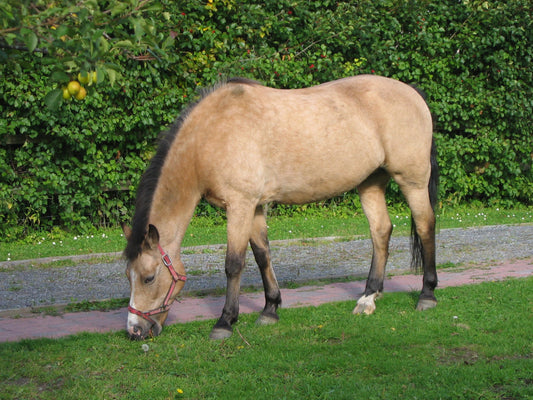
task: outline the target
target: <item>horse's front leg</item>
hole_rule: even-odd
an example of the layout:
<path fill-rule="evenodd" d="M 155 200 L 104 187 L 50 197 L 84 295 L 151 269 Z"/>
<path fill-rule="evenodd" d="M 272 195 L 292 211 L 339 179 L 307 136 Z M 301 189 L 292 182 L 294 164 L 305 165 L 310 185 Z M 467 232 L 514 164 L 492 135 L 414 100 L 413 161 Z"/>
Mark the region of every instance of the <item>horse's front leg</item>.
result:
<path fill-rule="evenodd" d="M 249 205 L 242 205 L 239 207 L 228 207 L 227 212 L 227 250 L 225 264 L 225 271 L 227 279 L 226 299 L 222 314 L 212 330 L 210 336 L 211 339 L 223 339 L 231 336 L 233 331 L 232 326 L 238 320 L 239 310 L 239 300 L 241 276 L 245 263 L 246 251 L 250 235 L 255 207 L 250 208 Z"/>
<path fill-rule="evenodd" d="M 239 299 L 241 275 L 245 261 L 245 253 L 236 254 L 231 253 L 228 248 L 228 252 L 226 256 L 225 267 L 227 282 L 226 299 L 222 314 L 209 335 L 211 339 L 223 339 L 231 336 L 233 331 L 231 325 L 238 321 L 239 307 Z"/>

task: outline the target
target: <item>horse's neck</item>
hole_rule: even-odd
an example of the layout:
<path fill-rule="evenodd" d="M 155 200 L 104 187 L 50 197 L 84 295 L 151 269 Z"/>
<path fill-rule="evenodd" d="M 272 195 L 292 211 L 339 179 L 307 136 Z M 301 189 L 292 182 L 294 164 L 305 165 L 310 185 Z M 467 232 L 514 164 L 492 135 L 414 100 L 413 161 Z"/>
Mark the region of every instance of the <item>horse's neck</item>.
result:
<path fill-rule="evenodd" d="M 150 215 L 150 223 L 154 225 L 158 230 L 160 237 L 160 244 L 164 247 L 167 252 L 176 254 L 179 253 L 184 236 L 195 209 L 201 197 L 196 185 L 193 177 L 188 172 L 192 168 L 181 168 L 178 166 L 174 165 L 163 168 L 156 191 L 155 190 Z"/>

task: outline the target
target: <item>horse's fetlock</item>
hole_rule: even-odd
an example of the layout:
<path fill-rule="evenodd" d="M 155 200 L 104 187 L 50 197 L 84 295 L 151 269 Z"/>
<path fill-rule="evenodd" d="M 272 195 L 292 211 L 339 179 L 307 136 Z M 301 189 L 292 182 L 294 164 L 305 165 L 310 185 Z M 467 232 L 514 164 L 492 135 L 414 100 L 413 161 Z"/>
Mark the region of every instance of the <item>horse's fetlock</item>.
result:
<path fill-rule="evenodd" d="M 272 304 L 276 306 L 276 309 L 280 304 L 281 306 L 282 301 L 281 296 L 281 292 L 278 290 L 274 292 L 268 292 L 266 295 L 266 303 L 268 304 Z"/>

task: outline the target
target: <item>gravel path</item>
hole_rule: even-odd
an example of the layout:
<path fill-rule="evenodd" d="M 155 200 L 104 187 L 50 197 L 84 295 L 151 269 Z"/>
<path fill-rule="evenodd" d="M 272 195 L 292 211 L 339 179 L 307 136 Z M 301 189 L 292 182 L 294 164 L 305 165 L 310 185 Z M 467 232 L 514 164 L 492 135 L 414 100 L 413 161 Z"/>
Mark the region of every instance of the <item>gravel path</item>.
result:
<path fill-rule="evenodd" d="M 36 268 L 17 263 L 0 262 L 0 311 L 69 303 L 87 300 L 99 300 L 129 297 L 129 286 L 124 274 L 125 264 L 122 260 L 109 263 L 91 264 L 79 259 L 79 264 L 71 267 Z M 323 278 L 367 275 L 372 251 L 370 240 L 337 241 L 330 238 L 307 241 L 275 241 L 271 243 L 272 258 L 279 284 Z M 437 264 L 481 264 L 504 260 L 533 257 L 533 224 L 479 227 L 463 229 L 442 229 L 437 236 Z M 184 291 L 212 290 L 225 287 L 224 263 L 225 245 L 217 245 L 182 249 L 182 259 L 188 272 L 188 280 Z M 390 247 L 390 254 L 387 272 L 407 270 L 410 262 L 409 237 L 392 237 Z M 242 280 L 243 286 L 261 286 L 261 279 L 250 250 Z"/>

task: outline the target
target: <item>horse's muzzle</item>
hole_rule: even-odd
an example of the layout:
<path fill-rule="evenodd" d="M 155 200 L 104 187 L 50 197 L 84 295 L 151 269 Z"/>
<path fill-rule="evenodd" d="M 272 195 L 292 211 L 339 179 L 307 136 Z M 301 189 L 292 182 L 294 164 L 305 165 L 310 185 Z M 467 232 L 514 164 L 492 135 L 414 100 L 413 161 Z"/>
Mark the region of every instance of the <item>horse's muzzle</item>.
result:
<path fill-rule="evenodd" d="M 157 336 L 161 333 L 162 329 L 162 325 L 156 322 L 152 325 L 145 326 L 137 324 L 129 326 L 128 324 L 127 331 L 128 335 L 131 340 L 144 340 L 148 338 Z"/>

